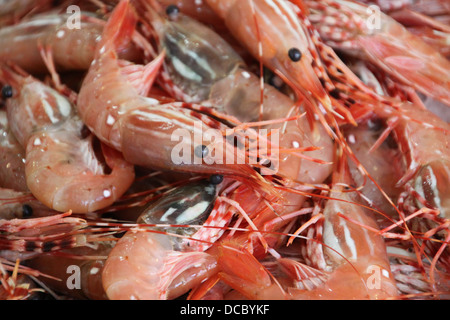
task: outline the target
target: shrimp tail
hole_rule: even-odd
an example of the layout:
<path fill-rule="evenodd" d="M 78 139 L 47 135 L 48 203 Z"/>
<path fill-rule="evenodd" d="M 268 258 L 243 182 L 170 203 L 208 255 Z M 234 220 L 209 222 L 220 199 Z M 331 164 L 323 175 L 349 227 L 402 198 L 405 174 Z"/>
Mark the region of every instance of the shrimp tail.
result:
<path fill-rule="evenodd" d="M 224 243 L 218 247 L 218 262 L 220 270 L 219 275 L 220 279 L 246 297 L 252 299 L 265 299 L 264 294 L 270 294 L 271 298 L 275 296 L 279 298 L 284 298 L 284 290 L 274 283 L 270 274 L 258 260 L 246 248 L 239 248 L 236 244 L 230 243 Z"/>
<path fill-rule="evenodd" d="M 120 1 L 105 26 L 101 42 L 99 44 L 99 48 L 104 48 L 105 50 L 109 50 L 117 52 L 128 46 L 132 38 L 137 20 L 137 16 L 134 8 L 130 5 L 128 0 Z M 97 51 L 96 55 L 102 54 L 102 52 Z"/>
<path fill-rule="evenodd" d="M 58 211 L 72 210 L 77 213 L 86 213 L 100 209 L 111 204 L 127 190 L 134 178 L 134 167 L 123 159 L 120 153 L 102 144 L 103 153 L 106 163 L 112 171 L 107 174 L 97 167 L 99 163 L 95 158 L 94 152 L 90 144 L 90 140 L 81 140 L 76 136 L 63 132 L 54 132 L 53 134 L 47 133 L 47 137 L 42 134 L 34 135 L 30 140 L 27 147 L 27 163 L 25 169 L 28 187 L 41 202 Z M 50 150 L 43 155 L 40 149 L 43 144 Z M 69 140 L 80 142 L 80 147 L 75 148 Z M 76 154 L 70 156 L 70 150 L 77 150 Z M 88 157 L 89 161 L 82 161 L 83 156 Z M 42 145 L 35 145 L 38 140 Z"/>
<path fill-rule="evenodd" d="M 208 276 L 215 273 L 216 265 L 217 265 L 214 257 L 204 252 L 173 252 L 165 258 L 166 267 L 161 275 L 160 299 L 164 299 L 176 297 L 184 293 L 189 290 L 189 288 L 200 285 L 205 279 Z"/>

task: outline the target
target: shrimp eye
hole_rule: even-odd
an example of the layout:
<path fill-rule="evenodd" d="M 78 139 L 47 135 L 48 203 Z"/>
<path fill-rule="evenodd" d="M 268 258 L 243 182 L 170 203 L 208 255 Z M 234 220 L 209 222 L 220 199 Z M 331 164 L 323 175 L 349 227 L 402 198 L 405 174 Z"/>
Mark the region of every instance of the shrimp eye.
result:
<path fill-rule="evenodd" d="M 207 146 L 203 145 L 199 145 L 195 148 L 194 153 L 198 158 L 203 158 L 207 156 L 208 154 L 208 150 Z"/>
<path fill-rule="evenodd" d="M 330 91 L 329 92 L 329 93 L 333 98 L 338 99 L 340 98 L 340 90 L 336 88 L 335 88 Z"/>
<path fill-rule="evenodd" d="M 216 185 L 220 184 L 223 180 L 223 176 L 221 175 L 215 174 L 210 176 L 210 180 L 209 180 L 211 184 Z"/>
<path fill-rule="evenodd" d="M 11 98 L 13 95 L 13 91 L 11 86 L 10 85 L 6 85 L 2 87 L 2 96 L 4 99 Z"/>
<path fill-rule="evenodd" d="M 179 12 L 180 11 L 178 7 L 179 6 L 174 5 L 170 5 L 166 7 L 166 14 L 169 16 L 176 16 Z"/>
<path fill-rule="evenodd" d="M 33 211 L 32 207 L 26 204 L 22 206 L 22 214 L 23 218 L 28 218 L 32 216 L 33 215 Z"/>
<path fill-rule="evenodd" d="M 300 50 L 294 47 L 294 48 L 289 49 L 288 54 L 290 59 L 294 62 L 300 61 L 302 57 L 302 54 Z"/>
<path fill-rule="evenodd" d="M 267 168 L 271 168 L 272 164 L 272 162 L 270 160 L 266 159 L 264 159 L 261 163 L 261 165 Z"/>

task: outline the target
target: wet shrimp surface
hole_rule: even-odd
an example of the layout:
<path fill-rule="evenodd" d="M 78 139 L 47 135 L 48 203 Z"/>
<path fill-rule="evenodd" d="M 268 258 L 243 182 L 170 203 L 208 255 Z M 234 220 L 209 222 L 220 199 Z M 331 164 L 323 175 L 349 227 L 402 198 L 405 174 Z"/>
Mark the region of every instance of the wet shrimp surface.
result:
<path fill-rule="evenodd" d="M 0 300 L 366 300 L 391 299 L 414 300 L 450 300 L 450 47 L 449 8 L 441 0 L 388 2 L 364 0 L 190 0 L 40 1 L 10 0 L 0 4 Z"/>

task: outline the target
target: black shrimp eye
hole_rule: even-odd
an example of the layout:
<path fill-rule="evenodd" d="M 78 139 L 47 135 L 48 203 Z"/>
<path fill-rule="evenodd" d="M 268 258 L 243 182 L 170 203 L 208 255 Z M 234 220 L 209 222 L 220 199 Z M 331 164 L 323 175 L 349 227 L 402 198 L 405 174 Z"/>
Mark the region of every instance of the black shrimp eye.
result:
<path fill-rule="evenodd" d="M 207 156 L 208 154 L 208 150 L 207 146 L 203 145 L 199 145 L 195 148 L 194 153 L 198 158 L 203 158 Z"/>
<path fill-rule="evenodd" d="M 222 175 L 214 174 L 216 175 L 211 175 L 210 178 L 210 183 L 214 185 L 216 185 L 220 184 L 223 180 L 223 176 Z"/>
<path fill-rule="evenodd" d="M 333 89 L 328 93 L 334 98 L 337 99 L 341 98 L 340 97 L 340 93 L 339 89 L 335 88 Z"/>
<path fill-rule="evenodd" d="M 32 216 L 33 215 L 33 211 L 32 207 L 26 204 L 24 204 L 22 208 L 23 219 L 24 218 L 28 218 Z"/>
<path fill-rule="evenodd" d="M 174 16 L 178 14 L 179 13 L 179 9 L 178 6 L 174 5 L 170 5 L 166 7 L 166 14 L 169 16 Z"/>
<path fill-rule="evenodd" d="M 291 48 L 288 52 L 289 58 L 294 62 L 300 61 L 301 57 L 302 59 L 302 54 L 300 50 L 296 48 Z"/>
<path fill-rule="evenodd" d="M 272 162 L 270 160 L 266 159 L 263 160 L 265 161 L 262 161 L 261 165 L 267 168 L 270 168 L 272 166 Z"/>
<path fill-rule="evenodd" d="M 11 86 L 10 85 L 6 85 L 2 87 L 2 96 L 4 99 L 11 98 L 13 95 L 13 90 Z"/>

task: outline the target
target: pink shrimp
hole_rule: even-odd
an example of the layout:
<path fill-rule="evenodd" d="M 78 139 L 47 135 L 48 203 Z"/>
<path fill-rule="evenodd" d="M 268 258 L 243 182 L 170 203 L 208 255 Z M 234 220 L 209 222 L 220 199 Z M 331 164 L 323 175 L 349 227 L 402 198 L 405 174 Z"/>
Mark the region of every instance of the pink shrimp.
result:
<path fill-rule="evenodd" d="M 387 127 L 371 150 L 376 148 L 389 134 L 393 130 L 401 151 L 405 155 L 407 170 L 405 176 L 398 182 L 397 186 L 404 185 L 406 181 L 410 181 L 410 186 L 415 183 L 417 188 L 423 182 L 416 182 L 422 179 L 417 175 L 418 171 L 426 167 L 420 173 L 426 175 L 425 171 L 430 170 L 435 171 L 434 175 L 438 176 L 434 192 L 428 191 L 428 195 L 422 195 L 429 198 L 438 197 L 429 201 L 428 206 L 434 208 L 432 204 L 436 202 L 443 203 L 439 207 L 443 216 L 446 216 L 447 199 L 446 195 L 448 187 L 448 171 L 448 141 L 449 129 L 448 124 L 424 108 L 417 95 L 408 93 L 408 86 L 403 87 L 408 97 L 412 97 L 412 101 L 404 101 L 389 97 L 390 90 L 379 83 L 377 77 L 372 77 L 375 87 L 370 88 L 357 77 L 336 55 L 332 50 L 325 45 L 321 45 L 319 51 L 328 66 L 327 71 L 334 80 L 336 88 L 335 96 L 345 100 L 345 104 L 356 120 L 361 121 L 376 118 L 386 120 Z M 351 159 L 362 173 L 374 182 L 368 173 L 355 157 L 348 143 L 344 143 L 343 139 L 339 139 L 340 144 Z M 390 198 L 377 186 L 383 195 L 395 209 L 395 206 Z M 383 74 L 379 74 L 383 78 L 390 78 Z M 436 147 L 428 149 L 432 145 Z M 414 141 L 418 143 L 409 143 Z M 340 135 L 340 131 L 336 132 Z"/>
<path fill-rule="evenodd" d="M 313 43 L 307 31 L 310 26 L 302 24 L 292 7 L 287 2 L 278 0 L 260 1 L 247 0 L 243 1 L 231 1 L 207 0 L 208 5 L 224 20 L 226 25 L 234 36 L 253 56 L 284 79 L 288 79 L 288 84 L 292 86 L 294 90 L 302 96 L 309 98 L 313 97 L 322 103 L 325 108 L 331 108 L 331 101 L 326 90 L 322 85 L 320 72 L 317 68 L 320 63 L 317 58 Z"/>
<path fill-rule="evenodd" d="M 419 265 L 424 253 L 433 255 L 429 276 L 434 289 L 436 265 L 445 265 L 445 258 L 443 254 L 448 243 L 448 220 L 449 202 L 448 198 L 449 182 L 449 140 L 450 128 L 447 123 L 422 106 L 407 101 L 397 102 L 398 106 L 396 112 L 391 108 L 373 101 L 371 98 L 359 100 L 361 96 L 355 97 L 354 104 L 349 108 L 354 114 L 359 113 L 361 109 L 370 110 L 363 118 L 372 120 L 376 118 L 386 122 L 386 128 L 370 149 L 372 151 L 380 147 L 381 143 L 389 136 L 391 132 L 399 147 L 405 167 L 402 177 L 396 181 L 396 190 L 402 190 L 398 200 L 398 206 L 380 189 L 399 215 L 399 221 L 385 228 L 380 232 L 383 234 L 401 225 L 405 230 L 395 237 L 411 240 Z M 417 231 L 424 235 L 419 241 L 414 237 Z M 443 230 L 444 237 L 438 230 Z"/>
<path fill-rule="evenodd" d="M 329 167 L 325 163 L 331 159 L 331 140 L 324 137 L 325 133 L 322 129 L 318 129 L 319 135 L 310 139 L 310 133 L 305 121 L 300 115 L 302 108 L 296 109 L 294 101 L 271 85 L 266 84 L 261 89 L 261 79 L 252 73 L 230 45 L 216 33 L 200 23 L 180 13 L 165 17 L 163 13 L 156 14 L 152 9 L 147 7 L 150 11 L 149 21 L 154 27 L 161 50 L 165 50 L 166 56 L 164 65 L 163 78 L 168 82 L 167 89 L 177 98 L 201 103 L 236 118 L 237 127 L 255 127 L 279 130 L 281 139 L 277 145 L 279 157 L 283 157 L 279 173 L 282 177 L 289 177 L 299 181 L 303 181 L 303 176 L 297 173 L 300 167 L 301 149 L 311 151 L 308 155 L 303 156 L 304 160 L 301 166 L 313 166 L 318 163 L 323 172 L 309 181 L 305 180 L 304 183 L 320 183 L 329 173 Z M 192 63 L 191 56 L 195 56 L 202 64 Z M 298 153 L 291 155 L 289 151 L 284 151 L 298 148 Z M 294 120 L 285 121 L 290 115 Z M 262 123 L 250 123 L 261 119 Z"/>
<path fill-rule="evenodd" d="M 223 157 L 228 152 L 232 153 L 235 147 L 220 137 L 216 144 L 222 144 L 224 152 L 219 155 L 209 151 L 208 146 L 192 143 L 196 124 L 203 133 L 211 128 L 223 131 L 228 127 L 197 111 L 189 109 L 189 104 L 178 102 L 161 105 L 155 100 L 146 97 L 164 57 L 162 52 L 154 61 L 144 66 L 117 59 L 116 50 L 129 41 L 135 27 L 136 15 L 128 1 L 121 1 L 116 7 L 105 28 L 102 40 L 98 45 L 96 56 L 84 80 L 79 94 L 77 106 L 80 115 L 84 122 L 100 140 L 123 153 L 125 159 L 134 164 L 151 168 L 208 173 L 230 174 L 242 178 L 261 182 L 256 173 L 248 164 L 227 164 Z M 196 158 L 186 161 L 175 161 L 173 151 L 181 148 Z M 181 131 L 192 139 L 184 139 L 180 142 L 174 141 L 173 134 Z M 208 113 L 208 108 L 199 106 L 203 112 Z"/>
<path fill-rule="evenodd" d="M 344 220 L 341 215 L 377 229 L 377 225 L 373 218 L 362 208 L 353 204 L 359 202 L 353 192 L 345 192 L 345 187 L 352 183 L 344 156 L 339 163 L 339 168 L 333 175 L 333 188 L 323 213 L 324 217 L 323 228 L 323 240 L 325 245 L 324 252 L 334 269 L 324 288 L 319 288 L 315 291 L 305 293 L 306 296 L 325 295 L 339 291 L 339 283 L 346 283 L 346 289 L 340 297 L 346 299 L 366 297 L 372 299 L 380 299 L 393 297 L 397 295 L 396 285 L 391 273 L 383 238 L 378 234 L 364 229 L 360 226 Z M 299 297 L 304 296 L 299 291 Z M 374 279 L 374 274 L 379 278 Z M 370 283 L 373 279 L 376 283 Z"/>
<path fill-rule="evenodd" d="M 94 57 L 96 45 L 100 40 L 104 24 L 102 20 L 95 18 L 84 13 L 81 15 L 79 28 L 74 28 L 68 25 L 69 15 L 52 13 L 39 15 L 14 25 L 0 29 L 0 61 L 9 61 L 16 64 L 23 69 L 31 73 L 42 73 L 48 71 L 40 53 L 39 47 L 51 48 L 56 66 L 60 70 L 87 70 L 89 67 Z M 137 59 L 139 56 L 139 51 L 131 42 L 130 45 L 120 49 L 120 55 L 125 58 L 132 59 Z"/>
<path fill-rule="evenodd" d="M 139 224 L 160 224 L 160 228 L 144 231 L 131 231 L 121 238 L 109 255 L 103 270 L 102 280 L 106 293 L 110 299 L 170 299 L 180 296 L 216 272 L 216 259 L 207 253 L 200 251 L 191 251 L 183 238 L 195 235 L 195 230 L 188 225 L 202 225 L 212 210 L 215 210 L 216 186 L 212 183 L 201 181 L 176 188 L 169 192 L 152 204 L 143 212 L 138 220 Z M 161 224 L 166 224 L 165 228 Z"/>
<path fill-rule="evenodd" d="M 309 17 L 316 26 L 325 42 L 337 49 L 343 50 L 349 54 L 363 56 L 395 78 L 423 93 L 450 105 L 450 62 L 437 51 L 409 32 L 398 22 L 381 12 L 376 13 L 379 20 L 379 25 L 371 25 L 373 12 L 364 5 L 353 1 L 343 1 L 326 0 L 318 2 L 306 1 L 311 10 Z"/>
<path fill-rule="evenodd" d="M 134 178 L 134 167 L 125 161 L 118 152 L 106 146 L 102 146 L 103 155 L 107 166 L 112 170 L 108 174 L 95 154 L 92 135 L 83 136 L 83 124 L 76 115 L 73 105 L 67 98 L 31 76 L 22 75 L 3 65 L 1 69 L 2 81 L 12 88 L 11 96 L 7 100 L 7 109 L 10 126 L 16 138 L 26 149 L 26 163 L 25 170 L 28 187 L 35 197 L 45 205 L 58 211 L 72 210 L 79 213 L 84 213 L 97 210 L 111 204 L 127 190 Z"/>

